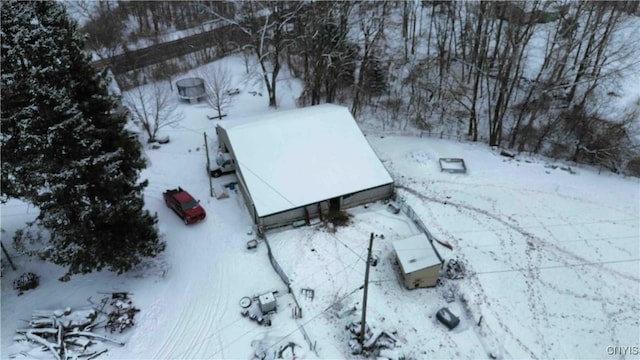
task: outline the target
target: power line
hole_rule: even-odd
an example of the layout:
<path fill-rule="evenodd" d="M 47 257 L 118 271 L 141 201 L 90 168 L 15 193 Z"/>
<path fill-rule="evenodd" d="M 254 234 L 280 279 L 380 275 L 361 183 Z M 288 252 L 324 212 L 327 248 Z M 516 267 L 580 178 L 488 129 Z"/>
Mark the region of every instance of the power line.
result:
<path fill-rule="evenodd" d="M 535 270 L 557 269 L 560 268 L 570 268 L 584 266 L 589 266 L 607 264 L 636 262 L 640 261 L 640 258 L 632 258 L 634 259 L 616 260 L 596 262 L 587 262 L 574 264 L 552 265 L 548 266 L 530 267 L 509 269 L 478 272 L 470 273 L 473 275 L 479 275 L 499 273 L 519 272 Z"/>
<path fill-rule="evenodd" d="M 526 226 L 513 225 L 523 230 L 528 229 L 542 228 L 553 227 L 560 227 L 582 225 L 587 225 L 607 223 L 638 221 L 638 219 L 634 218 L 628 219 L 619 219 L 605 220 L 585 222 L 572 222 L 561 224 L 546 224 Z M 503 228 L 480 229 L 468 230 L 464 230 L 456 231 L 456 233 L 477 233 L 499 231 L 507 230 L 512 229 L 509 227 L 505 227 Z"/>
<path fill-rule="evenodd" d="M 258 175 L 250 168 L 243 163 L 236 159 L 237 163 L 245 168 L 250 172 L 259 180 L 271 189 L 278 195 L 288 202 L 291 206 L 296 207 L 298 207 L 296 205 L 276 189 Z"/>
<path fill-rule="evenodd" d="M 275 347 L 279 343 L 298 331 L 299 331 L 300 327 L 308 324 L 315 320 L 320 316 L 330 310 L 336 305 L 353 294 L 357 291 L 363 288 L 363 285 L 359 287 L 346 294 L 327 306 L 326 308 L 310 318 L 299 326 L 297 323 L 295 329 L 283 336 L 268 347 L 264 350 L 269 350 Z M 241 339 L 250 333 L 256 330 L 253 328 L 243 333 L 230 342 L 221 347 L 219 350 L 212 354 L 214 357 L 219 354 L 225 350 L 233 344 Z M 245 321 L 244 317 L 239 319 L 235 320 L 221 328 L 221 330 L 215 333 L 204 339 L 206 340 L 221 333 L 224 330 L 232 326 L 241 321 Z M 345 269 L 343 272 L 347 270 Z M 326 280 L 328 281 L 332 279 Z"/>
<path fill-rule="evenodd" d="M 522 272 L 534 270 L 545 270 L 549 269 L 570 268 L 584 266 L 589 266 L 606 264 L 619 263 L 623 263 L 640 262 L 640 258 L 632 258 L 634 259 L 616 260 L 596 262 L 588 262 L 573 264 L 552 265 L 546 266 L 532 267 L 514 268 L 510 269 L 496 270 L 476 272 L 469 272 L 469 275 L 475 275 L 494 274 L 501 273 Z M 385 279 L 371 280 L 370 283 L 381 283 L 394 281 L 398 281 L 397 277 L 392 279 Z"/>
<path fill-rule="evenodd" d="M 306 325 L 313 321 L 321 315 L 333 308 L 337 304 L 357 291 L 363 288 L 363 285 L 362 285 L 338 299 L 329 305 L 323 310 L 302 324 L 302 326 Z M 359 258 L 351 265 L 345 265 L 342 270 L 335 274 L 336 277 L 339 274 L 346 273 L 349 269 L 354 270 L 360 260 L 364 261 L 363 257 L 357 254 L 356 252 L 341 241 L 334 235 L 329 234 L 335 239 L 354 253 Z M 221 348 L 211 355 L 214 357 L 222 352 L 251 332 L 255 331 L 254 328 L 243 333 L 230 342 L 221 346 Z M 218 335 L 227 329 L 241 321 L 245 321 L 245 318 L 239 318 L 223 326 L 217 331 L 203 340 L 206 340 Z M 274 347 L 283 340 L 300 330 L 300 325 L 297 325 L 295 329 L 281 338 L 265 349 L 268 350 Z M 301 280 L 296 281 L 300 283 L 307 279 L 311 278 L 314 275 L 310 275 Z M 330 277 L 325 280 L 324 283 L 330 282 L 334 279 Z"/>
<path fill-rule="evenodd" d="M 578 242 L 585 242 L 604 241 L 616 239 L 636 239 L 640 238 L 640 235 L 632 235 L 630 236 L 620 236 L 610 237 L 590 238 L 584 239 L 570 240 L 548 241 L 553 244 L 558 244 Z M 514 244 L 491 244 L 475 245 L 475 247 L 482 248 L 489 247 L 487 248 L 500 247 L 510 246 L 517 245 L 526 245 L 526 242 L 517 242 Z"/>
<path fill-rule="evenodd" d="M 349 293 L 338 299 L 332 303 L 323 310 L 319 312 L 303 323 L 302 326 L 308 325 L 310 323 L 315 320 L 320 316 L 332 309 L 335 305 L 340 303 L 343 300 L 352 295 L 359 290 L 363 289 L 364 285 L 363 285 L 353 290 Z M 272 348 L 277 344 L 287 338 L 293 334 L 298 330 L 300 326 L 297 326 L 296 329 L 287 334 L 282 337 L 272 345 L 265 350 L 268 350 Z"/>

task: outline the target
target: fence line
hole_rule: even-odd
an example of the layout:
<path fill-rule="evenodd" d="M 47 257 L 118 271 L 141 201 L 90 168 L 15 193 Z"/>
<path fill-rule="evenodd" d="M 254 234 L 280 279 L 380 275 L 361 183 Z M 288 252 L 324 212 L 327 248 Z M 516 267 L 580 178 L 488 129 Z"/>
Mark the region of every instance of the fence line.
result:
<path fill-rule="evenodd" d="M 300 310 L 300 316 L 302 313 L 302 309 L 299 303 L 291 286 L 291 281 L 275 258 L 265 233 L 263 234 L 263 238 L 267 247 L 269 260 L 272 266 L 278 275 L 288 288 L 288 291 L 292 296 L 298 310 Z M 298 328 L 301 332 L 305 341 L 309 344 L 309 349 L 313 351 L 318 358 L 319 356 L 316 349 L 315 343 L 311 339 L 305 329 L 303 325 L 299 323 L 297 315 L 294 319 L 298 325 Z"/>
<path fill-rule="evenodd" d="M 433 243 L 434 241 L 439 244 L 449 247 L 448 245 L 439 240 L 430 232 L 428 228 L 420 217 L 411 206 L 407 203 L 405 198 L 401 196 L 402 197 L 397 198 L 396 202 L 402 212 L 413 221 L 416 226 L 423 232 L 431 244 L 433 248 L 442 262 L 442 259 L 439 253 L 435 247 Z"/>
<path fill-rule="evenodd" d="M 290 284 L 290 280 L 273 255 L 270 245 L 266 237 L 267 236 L 264 236 L 264 240 L 266 245 L 267 245 L 268 255 L 270 262 L 272 265 L 274 269 L 281 279 L 289 289 L 289 292 L 291 292 Z M 297 306 L 297 302 L 296 300 L 296 304 Z"/>
<path fill-rule="evenodd" d="M 471 141 L 467 135 L 463 134 L 455 134 L 445 133 L 444 131 L 436 132 L 438 131 L 415 130 L 386 129 L 384 130 L 374 129 L 363 129 L 363 132 L 368 135 L 383 136 L 400 136 L 427 137 L 460 141 L 461 142 L 469 142 Z M 478 135 L 477 142 L 484 143 L 488 143 L 488 138 Z"/>

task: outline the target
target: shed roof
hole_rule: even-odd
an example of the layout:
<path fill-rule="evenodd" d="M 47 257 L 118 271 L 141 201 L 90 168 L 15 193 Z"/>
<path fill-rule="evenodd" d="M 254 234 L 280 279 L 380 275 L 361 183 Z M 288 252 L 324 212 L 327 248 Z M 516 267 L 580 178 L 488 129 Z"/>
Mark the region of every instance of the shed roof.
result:
<path fill-rule="evenodd" d="M 324 104 L 300 109 L 271 112 L 263 115 L 220 123 L 227 134 L 237 162 L 257 212 L 260 217 L 315 203 L 329 199 L 392 183 L 392 179 L 360 130 L 347 108 L 330 104 Z"/>
<path fill-rule="evenodd" d="M 419 234 L 405 239 L 394 241 L 392 244 L 405 273 L 411 273 L 430 267 L 442 264 L 439 258 L 425 234 Z"/>

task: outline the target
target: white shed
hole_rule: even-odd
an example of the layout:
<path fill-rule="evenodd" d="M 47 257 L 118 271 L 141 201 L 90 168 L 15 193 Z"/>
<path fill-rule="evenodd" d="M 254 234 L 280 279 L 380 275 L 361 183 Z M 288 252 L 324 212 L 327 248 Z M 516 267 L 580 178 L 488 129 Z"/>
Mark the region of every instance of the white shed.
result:
<path fill-rule="evenodd" d="M 405 239 L 394 241 L 393 245 L 402 274 L 405 286 L 410 289 L 436 286 L 443 263 L 442 259 L 425 234 L 420 234 Z"/>
<path fill-rule="evenodd" d="M 220 148 L 229 152 L 237 164 L 236 173 L 246 205 L 255 223 L 263 230 L 315 217 L 330 210 L 338 210 L 390 197 L 393 192 L 393 180 L 371 147 L 347 108 L 331 104 L 324 104 L 305 108 L 273 112 L 245 119 L 224 121 L 216 128 Z"/>

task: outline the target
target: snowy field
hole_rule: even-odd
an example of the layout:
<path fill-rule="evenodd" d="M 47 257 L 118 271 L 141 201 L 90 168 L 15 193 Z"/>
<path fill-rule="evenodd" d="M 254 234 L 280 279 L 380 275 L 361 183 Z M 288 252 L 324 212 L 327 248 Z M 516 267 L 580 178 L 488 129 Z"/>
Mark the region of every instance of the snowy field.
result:
<path fill-rule="evenodd" d="M 380 260 L 371 270 L 367 319 L 374 329 L 396 331 L 399 346 L 390 355 L 409 358 L 487 358 L 490 353 L 501 358 L 621 358 L 609 352 L 608 346 L 638 346 L 640 335 L 640 187 L 637 179 L 599 173 L 591 168 L 570 166 L 540 158 L 506 158 L 486 146 L 419 137 L 392 137 L 369 134 L 368 139 L 395 180 L 400 201 L 410 205 L 439 240 L 450 243 L 454 250 L 438 247 L 444 257 L 461 259 L 468 269 L 467 277 L 446 283 L 458 290 L 455 303 L 446 303 L 442 288 L 407 291 L 400 283 L 393 264 L 392 242 L 420 232 L 404 214 L 391 214 L 383 203 L 352 209 L 352 224 L 333 231 L 321 224 L 299 228 L 284 228 L 266 233 L 274 255 L 291 280 L 293 290 L 303 310 L 303 318 L 292 320 L 293 299 L 269 262 L 264 241 L 251 251 L 245 244 L 255 238 L 249 216 L 239 195 L 231 191 L 229 199 L 210 198 L 202 133 L 214 138 L 216 121 L 206 119 L 213 111 L 203 104 L 179 104 L 185 118 L 177 127 L 163 129 L 172 141 L 158 149 L 146 148 L 149 166 L 141 175 L 151 183 L 144 193 L 147 207 L 158 214 L 160 230 L 168 248 L 161 257 L 122 277 L 106 272 L 76 276 L 66 283 L 57 281 L 65 269 L 12 253 L 19 269 L 13 272 L 3 261 L 1 358 L 52 358 L 23 343 L 13 343 L 16 328 L 24 328 L 34 309 L 84 308 L 104 296 L 102 292 L 129 291 L 139 311 L 134 328 L 113 336 L 125 341 L 125 346 L 112 346 L 101 358 L 126 359 L 222 358 L 250 359 L 256 351 L 271 353 L 289 342 L 296 342 L 295 353 L 299 358 L 351 358 L 345 324 L 359 320 L 366 254 L 370 233 L 376 234 L 372 251 Z M 241 58 L 223 59 L 236 76 L 234 81 L 241 90 L 222 122 L 268 112 L 266 93 L 259 79 L 246 79 Z M 163 202 L 162 191 L 181 186 L 201 201 L 209 216 L 204 222 L 187 227 Z M 261 326 L 241 316 L 240 298 L 277 290 L 278 313 L 273 316 L 271 327 Z M 7 246 L 15 230 L 37 215 L 37 210 L 17 201 L 1 205 L 2 241 Z M 41 275 L 41 286 L 20 296 L 12 288 L 12 280 L 27 270 Z M 291 109 L 302 86 L 283 75 L 279 87 L 281 109 Z M 450 332 L 435 320 L 435 312 L 444 305 L 462 318 L 461 326 Z M 464 158 L 468 174 L 440 173 L 438 158 Z M 212 180 L 220 185 L 235 181 L 233 174 Z M 315 352 L 309 349 L 300 325 L 316 345 Z M 301 293 L 302 288 L 314 289 L 313 299 Z M 251 95 L 249 91 L 260 91 L 266 96 Z"/>

